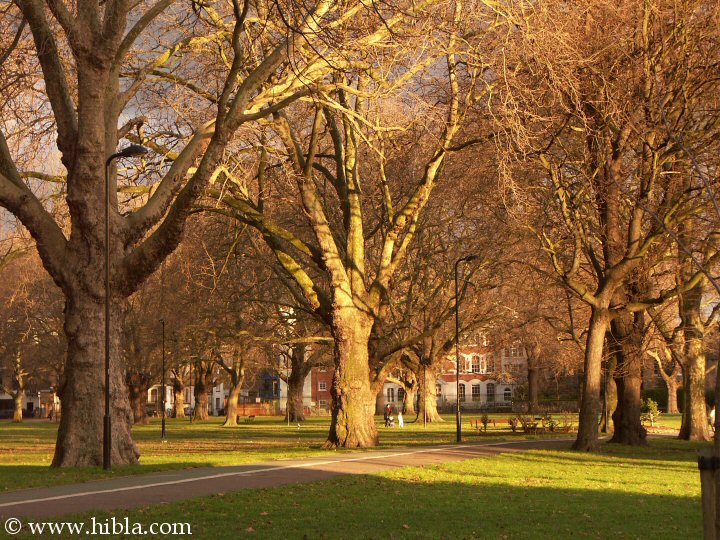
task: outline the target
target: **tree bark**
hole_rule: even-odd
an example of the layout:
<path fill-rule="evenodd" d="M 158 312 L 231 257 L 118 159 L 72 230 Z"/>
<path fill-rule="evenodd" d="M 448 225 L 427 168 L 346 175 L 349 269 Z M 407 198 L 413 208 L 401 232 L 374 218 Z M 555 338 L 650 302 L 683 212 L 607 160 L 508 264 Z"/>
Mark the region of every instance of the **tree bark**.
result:
<path fill-rule="evenodd" d="M 234 382 L 233 386 L 230 391 L 228 396 L 226 410 L 226 418 L 223 427 L 232 427 L 237 426 L 237 418 L 239 411 L 239 405 L 238 403 L 242 386 L 242 380 L 238 382 Z"/>
<path fill-rule="evenodd" d="M 529 351 L 527 367 L 528 381 L 528 414 L 534 414 L 538 411 L 539 389 L 539 378 L 540 374 L 539 359 L 531 348 Z"/>
<path fill-rule="evenodd" d="M 289 414 L 289 420 L 293 422 L 300 422 L 305 421 L 304 405 L 303 400 L 303 391 L 305 379 L 311 368 L 306 361 L 305 352 L 306 348 L 304 344 L 298 344 L 293 346 L 291 357 L 291 368 L 287 382 L 287 392 L 286 421 Z"/>
<path fill-rule="evenodd" d="M 418 391 L 417 384 L 412 384 L 414 385 L 409 385 L 404 388 L 403 404 L 404 414 L 408 416 L 416 414 L 416 410 L 415 403 L 417 399 Z"/>
<path fill-rule="evenodd" d="M 685 361 L 684 377 L 684 402 L 682 423 L 679 438 L 687 440 L 709 441 L 711 437 L 709 429 L 705 398 L 705 381 L 706 361 L 703 342 L 704 334 L 704 324 L 701 317 L 701 305 L 704 286 L 698 285 L 684 295 L 680 304 L 681 308 L 681 318 L 685 343 L 683 353 Z"/>
<path fill-rule="evenodd" d="M 606 329 L 609 324 L 609 315 L 606 309 L 593 306 L 586 345 L 584 361 L 584 372 L 579 420 L 578 433 L 572 449 L 593 452 L 599 450 L 598 424 L 600 409 L 600 389 L 601 369 Z"/>
<path fill-rule="evenodd" d="M 135 372 L 127 375 L 127 384 L 129 397 L 132 408 L 134 424 L 148 424 L 148 419 L 146 413 L 146 400 L 149 387 L 149 378 L 142 373 Z"/>
<path fill-rule="evenodd" d="M 422 374 L 418 375 L 421 397 L 419 405 L 418 416 L 419 421 L 422 421 L 424 409 L 426 410 L 427 422 L 443 422 L 444 420 L 438 412 L 437 407 L 436 384 L 436 373 L 432 365 L 427 367 L 426 376 L 426 385 L 423 386 Z"/>
<path fill-rule="evenodd" d="M 668 394 L 667 409 L 667 414 L 678 414 L 679 412 L 677 397 L 678 383 L 676 378 L 672 377 L 665 380 L 666 385 Z"/>
<path fill-rule="evenodd" d="M 617 405 L 612 415 L 614 432 L 610 442 L 631 445 L 645 445 L 647 433 L 641 422 L 642 346 L 644 327 L 644 312 L 632 314 L 624 314 L 614 319 L 611 323 L 611 334 L 618 361 L 613 376 L 617 390 Z"/>
<path fill-rule="evenodd" d="M 12 394 L 14 404 L 13 423 L 21 423 L 23 419 L 23 413 L 22 400 L 23 394 L 20 390 Z"/>
<path fill-rule="evenodd" d="M 105 386 L 104 349 L 104 331 L 98 331 L 98 321 L 104 321 L 103 300 L 78 293 L 66 299 L 65 315 L 65 329 L 68 345 L 67 360 L 58 391 L 61 401 L 61 417 L 52 467 L 74 466 L 100 466 L 103 462 L 103 427 Z M 132 413 L 128 397 L 121 351 L 121 331 L 125 310 L 125 301 L 111 301 L 110 352 L 110 404 L 112 443 L 111 456 L 113 465 L 138 463 L 139 452 L 131 437 Z"/>
<path fill-rule="evenodd" d="M 209 416 L 208 409 L 208 402 L 209 398 L 208 393 L 206 389 L 197 388 L 195 392 L 195 400 L 196 404 L 195 408 L 194 419 L 202 421 L 207 420 Z"/>
<path fill-rule="evenodd" d="M 182 379 L 181 381 L 176 375 L 172 380 L 172 384 L 174 400 L 173 409 L 173 414 L 175 418 L 185 418 L 184 408 L 185 404 L 184 399 L 184 385 Z"/>
<path fill-rule="evenodd" d="M 332 331 L 335 342 L 334 353 L 335 367 L 331 391 L 332 399 L 332 417 L 328 439 L 325 444 L 326 448 L 342 447 L 351 448 L 376 446 L 380 441 L 374 416 L 375 398 L 370 382 L 369 355 L 368 345 L 373 320 L 357 308 L 347 307 L 336 311 L 333 318 Z"/>
<path fill-rule="evenodd" d="M 15 356 L 13 375 L 13 385 L 12 390 L 8 389 L 6 392 L 12 396 L 14 404 L 13 423 L 21 423 L 23 420 L 23 415 L 22 400 L 26 387 L 25 373 L 22 368 L 22 356 L 20 350 L 18 349 Z"/>

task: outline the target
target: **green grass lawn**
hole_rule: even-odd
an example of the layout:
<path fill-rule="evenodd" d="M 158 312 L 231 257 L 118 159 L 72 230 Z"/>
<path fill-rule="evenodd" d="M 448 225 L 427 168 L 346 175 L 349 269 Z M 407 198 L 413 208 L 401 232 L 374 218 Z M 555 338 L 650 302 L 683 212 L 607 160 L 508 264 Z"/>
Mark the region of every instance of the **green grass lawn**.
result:
<path fill-rule="evenodd" d="M 321 446 L 327 436 L 329 425 L 329 417 L 311 417 L 298 429 L 297 424 L 286 425 L 279 417 L 258 417 L 252 422 L 242 424 L 234 428 L 221 428 L 222 418 L 212 418 L 207 421 L 190 424 L 188 420 L 168 419 L 166 443 L 160 440 L 160 419 L 153 419 L 150 424 L 133 426 L 133 436 L 141 451 L 141 464 L 136 466 L 117 466 L 109 473 L 97 468 L 50 469 L 58 423 L 44 421 L 15 424 L 8 422 L 0 422 L 0 491 L 77 482 L 114 476 L 137 474 L 190 467 L 231 465 L 270 460 L 294 458 L 324 454 Z M 406 422 L 404 429 L 382 427 L 382 417 L 377 417 L 382 448 L 455 442 L 455 422 L 453 416 L 448 415 L 445 422 L 429 424 L 424 429 L 422 423 Z M 463 419 L 464 433 L 468 441 L 476 440 L 517 438 L 527 436 L 511 433 L 506 422 L 511 413 L 491 415 L 498 423 L 489 426 L 488 433 L 480 433 L 469 425 L 479 418 L 479 414 L 464 414 Z M 660 423 L 679 427 L 679 419 L 663 415 Z"/>
<path fill-rule="evenodd" d="M 191 423 L 187 420 L 168 419 L 166 442 L 160 441 L 160 419 L 153 419 L 150 424 L 133 426 L 133 436 L 141 451 L 140 466 L 117 466 L 109 473 L 97 468 L 50 469 L 58 424 L 44 421 L 32 421 L 16 424 L 9 422 L 0 422 L 0 491 L 77 482 L 108 477 L 192 467 L 231 465 L 270 460 L 294 458 L 323 454 L 321 447 L 327 436 L 330 421 L 328 417 L 311 417 L 298 428 L 296 423 L 287 426 L 279 417 L 257 417 L 252 423 L 245 423 L 233 428 L 221 428 L 224 418 L 211 417 L 208 421 Z M 422 423 L 407 422 L 404 429 L 382 427 L 382 417 L 377 417 L 381 438 L 381 447 L 409 446 L 455 442 L 455 417 L 446 416 L 447 422 L 430 424 L 424 429 Z M 509 432 L 507 424 L 490 427 L 487 434 L 480 435 L 469 425 L 478 415 L 468 415 L 464 421 L 465 432 L 469 439 L 518 437 Z M 506 419 L 507 415 L 497 415 L 498 419 Z"/>
<path fill-rule="evenodd" d="M 221 539 L 424 538 L 550 539 L 575 538 L 683 539 L 702 538 L 699 479 L 696 464 L 698 444 L 668 439 L 653 439 L 647 448 L 631 448 L 605 444 L 600 454 L 587 454 L 568 451 L 528 451 L 431 466 L 399 469 L 375 475 L 348 476 L 320 482 L 259 490 L 242 491 L 127 511 L 64 517 L 61 521 L 81 521 L 129 518 L 130 523 L 190 523 L 193 538 Z"/>

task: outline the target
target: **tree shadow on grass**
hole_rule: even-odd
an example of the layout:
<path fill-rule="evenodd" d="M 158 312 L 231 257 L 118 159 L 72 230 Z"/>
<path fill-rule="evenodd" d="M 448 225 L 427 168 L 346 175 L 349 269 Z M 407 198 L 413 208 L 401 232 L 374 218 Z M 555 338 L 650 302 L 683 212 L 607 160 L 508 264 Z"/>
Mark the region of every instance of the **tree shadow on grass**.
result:
<path fill-rule="evenodd" d="M 101 521 L 114 515 L 121 519 L 128 516 L 131 522 L 177 522 L 190 523 L 195 538 L 232 539 L 242 538 L 353 539 L 410 538 L 454 539 L 465 538 L 555 540 L 563 538 L 648 538 L 657 539 L 698 538 L 702 535 L 700 505 L 698 498 L 658 494 L 639 494 L 614 490 L 572 489 L 557 485 L 533 485 L 517 486 L 501 482 L 478 483 L 473 481 L 454 482 L 418 469 L 406 469 L 405 475 L 417 474 L 416 478 L 391 478 L 373 475 L 344 476 L 323 481 L 256 490 L 246 490 L 129 511 L 65 516 L 62 521 L 89 521 L 91 516 Z"/>
<path fill-rule="evenodd" d="M 0 494 L 28 489 L 39 488 L 123 477 L 210 466 L 210 463 L 199 461 L 193 462 L 177 462 L 165 464 L 160 464 L 115 466 L 112 471 L 108 472 L 99 467 L 52 468 L 48 465 L 0 465 Z"/>

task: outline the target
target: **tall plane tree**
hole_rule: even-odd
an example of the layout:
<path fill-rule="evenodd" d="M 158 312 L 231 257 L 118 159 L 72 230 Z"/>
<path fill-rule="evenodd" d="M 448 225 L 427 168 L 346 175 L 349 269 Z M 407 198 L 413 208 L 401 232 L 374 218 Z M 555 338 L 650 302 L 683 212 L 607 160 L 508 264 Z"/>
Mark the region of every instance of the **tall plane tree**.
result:
<path fill-rule="evenodd" d="M 378 445 L 378 433 L 374 419 L 375 403 L 369 348 L 372 331 L 392 293 L 394 277 L 415 234 L 419 218 L 439 178 L 465 109 L 479 97 L 470 90 L 465 100 L 460 97 L 461 88 L 468 90 L 479 72 L 469 65 L 470 78 L 459 78 L 456 55 L 463 8 L 457 1 L 443 24 L 441 17 L 410 26 L 397 25 L 395 37 L 412 36 L 410 43 L 394 41 L 393 54 L 357 62 L 352 72 L 336 74 L 337 90 L 313 93 L 314 103 L 300 118 L 279 114 L 266 134 L 255 184 L 229 179 L 217 194 L 233 217 L 258 229 L 289 277 L 295 281 L 308 308 L 329 326 L 334 342 L 333 409 L 326 447 L 366 447 Z M 289 193 L 299 201 L 300 212 L 294 221 L 281 220 L 277 201 L 270 193 L 283 197 Z M 425 81 L 444 72 L 445 78 L 438 88 L 429 85 L 415 101 L 407 102 L 407 87 L 419 88 Z M 406 125 L 407 117 L 421 119 L 425 125 Z"/>
<path fill-rule="evenodd" d="M 44 266 L 66 297 L 65 326 L 69 349 L 59 391 L 63 409 L 52 466 L 88 466 L 102 463 L 103 401 L 103 305 L 109 301 L 111 317 L 111 359 L 112 463 L 136 463 L 140 454 L 130 435 L 132 418 L 125 386 L 121 347 L 121 329 L 127 299 L 177 246 L 193 204 L 216 171 L 227 146 L 240 127 L 276 112 L 307 92 L 331 68 L 348 61 L 354 47 L 369 49 L 392 31 L 394 18 L 413 18 L 426 4 L 369 6 L 362 2 L 269 2 L 195 3 L 193 12 L 174 0 L 147 2 L 78 0 L 17 0 L 2 16 L 16 19 L 10 35 L 17 35 L 0 54 L 4 66 L 23 66 L 38 79 L 27 94 L 42 89 L 39 105 L 0 126 L 0 205 L 19 218 L 35 240 Z M 157 166 L 142 177 L 136 192 L 149 187 L 144 198 L 130 196 L 119 206 L 117 171 L 110 173 L 110 245 L 106 247 L 102 226 L 105 215 L 105 161 L 141 122 L 173 140 L 173 150 L 152 158 Z M 53 177 L 22 153 L 31 146 L 24 134 L 48 123 L 55 137 L 60 162 Z M 64 192 L 51 204 L 45 204 L 36 194 L 38 182 L 58 179 L 64 183 Z M 110 295 L 106 298 L 102 279 L 105 247 L 110 250 Z M 70 218 L 64 227 L 55 219 L 54 212 L 65 204 Z M 3 102 L 2 118 L 11 118 L 11 103 Z M 188 110 L 200 97 L 211 103 Z M 164 145 L 152 143 L 148 145 L 159 153 Z M 27 164 L 42 170 L 26 171 Z"/>

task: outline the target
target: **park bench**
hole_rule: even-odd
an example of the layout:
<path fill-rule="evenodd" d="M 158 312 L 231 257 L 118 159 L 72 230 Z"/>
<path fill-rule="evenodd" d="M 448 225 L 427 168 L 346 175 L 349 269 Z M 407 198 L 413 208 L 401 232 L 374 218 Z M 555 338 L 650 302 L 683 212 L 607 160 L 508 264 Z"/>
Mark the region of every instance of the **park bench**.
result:
<path fill-rule="evenodd" d="M 526 419 L 520 420 L 523 428 L 523 432 L 527 434 L 543 434 L 546 432 L 546 428 L 545 423 L 543 418 L 536 418 L 532 420 Z"/>
<path fill-rule="evenodd" d="M 471 428 L 473 428 L 480 432 L 482 431 L 484 427 L 482 421 L 479 419 L 471 419 L 469 420 Z M 491 426 L 496 427 L 496 420 L 494 419 L 489 419 L 488 422 L 488 426 L 493 425 Z"/>

